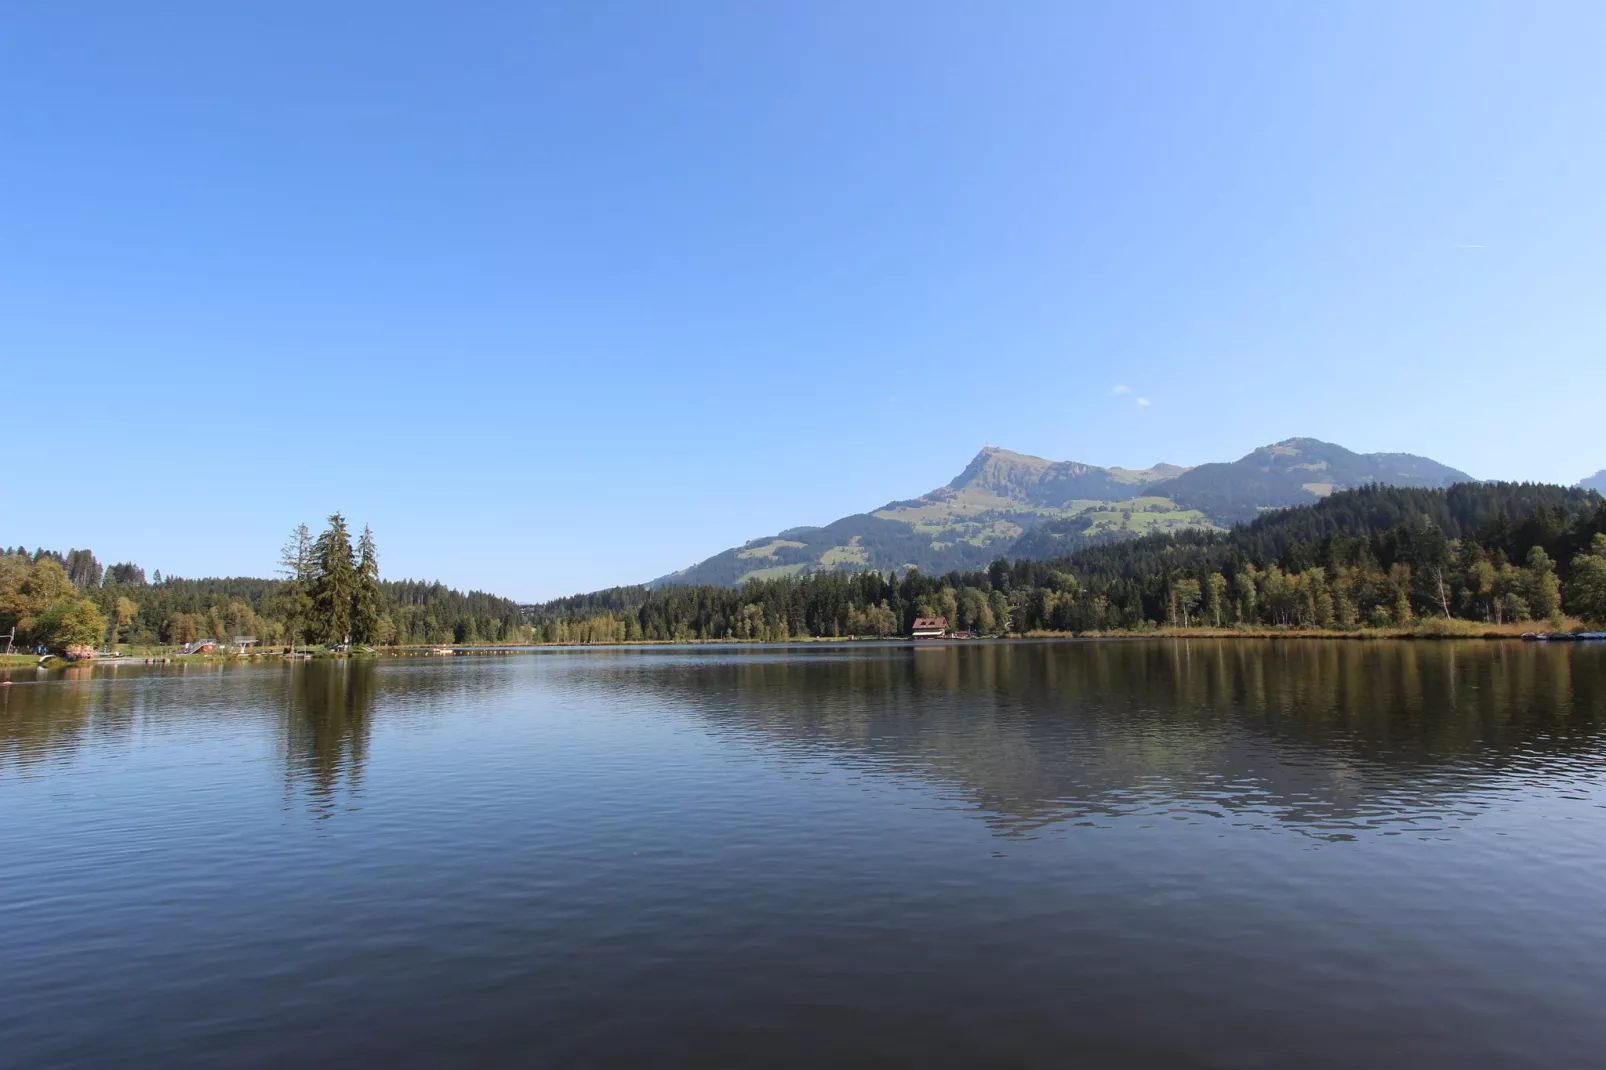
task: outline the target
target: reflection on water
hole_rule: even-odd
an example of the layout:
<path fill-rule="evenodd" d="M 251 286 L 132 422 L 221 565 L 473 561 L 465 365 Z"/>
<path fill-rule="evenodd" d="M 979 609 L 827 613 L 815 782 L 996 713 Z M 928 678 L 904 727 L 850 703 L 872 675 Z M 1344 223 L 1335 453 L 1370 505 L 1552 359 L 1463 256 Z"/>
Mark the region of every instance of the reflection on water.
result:
<path fill-rule="evenodd" d="M 1020 833 L 1054 823 L 1146 813 L 1247 815 L 1338 839 L 1364 827 L 1408 824 L 1427 831 L 1499 799 L 1477 794 L 1516 775 L 1594 777 L 1606 707 L 1606 661 L 1596 649 L 1513 643 L 1202 641 L 993 644 L 920 648 L 710 656 L 620 657 L 572 666 L 572 685 L 648 703 L 672 699 L 727 731 L 797 753 L 828 754 L 869 769 L 952 784 L 1002 832 Z"/>
<path fill-rule="evenodd" d="M 419 712 L 452 709 L 507 686 L 510 681 L 430 671 L 369 659 L 258 664 L 207 663 L 154 666 L 107 663 L 61 669 L 0 671 L 13 685 L 0 689 L 0 774 L 49 776 L 49 765 L 70 760 L 84 747 L 114 750 L 134 744 L 151 731 L 201 732 L 222 726 L 270 732 L 280 741 L 286 792 L 305 801 L 308 810 L 327 817 L 359 796 L 377 709 L 402 719 Z"/>
<path fill-rule="evenodd" d="M 569 696 L 686 711 L 722 734 L 783 754 L 828 758 L 880 774 L 912 777 L 952 789 L 1001 833 L 1021 834 L 1058 823 L 1146 813 L 1240 815 L 1339 838 L 1362 828 L 1407 824 L 1432 830 L 1499 801 L 1487 791 L 1524 774 L 1594 779 L 1606 709 L 1606 651 L 1593 647 L 1481 642 L 1331 642 L 1203 640 L 783 648 L 596 650 L 543 654 L 514 668 L 535 669 L 538 686 Z M 106 744 L 156 722 L 190 718 L 280 722 L 286 791 L 323 817 L 356 804 L 376 716 L 457 709 L 530 683 L 507 665 L 445 665 L 353 660 L 262 667 L 87 668 L 11 674 L 17 685 L 0 690 L 0 771 L 63 759 L 88 742 Z M 216 689 L 196 699 L 200 681 Z"/>
<path fill-rule="evenodd" d="M 1606 646 L 1471 642 L 1127 641 L 562 650 L 521 657 L 111 667 L 11 674 L 0 694 L 1 1063 L 18 1067 L 465 1065 L 839 1066 L 1596 1067 L 1606 1046 L 1606 914 L 1590 909 L 1606 880 Z"/>
<path fill-rule="evenodd" d="M 286 771 L 287 791 L 304 790 L 311 810 L 328 817 L 343 797 L 349 807 L 360 793 L 363 767 L 367 760 L 378 677 L 376 663 L 368 659 L 293 664 L 285 720 Z"/>

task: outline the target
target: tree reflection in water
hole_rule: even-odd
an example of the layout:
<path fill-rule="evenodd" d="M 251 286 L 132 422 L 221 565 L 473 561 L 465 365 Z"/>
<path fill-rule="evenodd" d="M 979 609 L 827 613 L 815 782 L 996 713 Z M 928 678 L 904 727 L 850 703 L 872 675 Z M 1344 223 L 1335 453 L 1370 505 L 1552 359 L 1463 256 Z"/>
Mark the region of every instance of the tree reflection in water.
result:
<path fill-rule="evenodd" d="M 353 809 L 361 792 L 363 771 L 369 751 L 377 685 L 377 665 L 369 659 L 304 662 L 292 665 L 285 724 L 285 764 L 287 801 L 301 796 L 313 812 L 325 819 L 341 809 Z"/>
<path fill-rule="evenodd" d="M 1606 645 L 1497 642 L 1138 640 L 1110 642 L 728 647 L 547 651 L 529 658 L 318 661 L 281 665 L 176 665 L 11 673 L 16 686 L 0 689 L 0 775 L 41 775 L 89 750 L 107 753 L 140 746 L 149 729 L 194 740 L 251 726 L 283 739 L 284 804 L 327 817 L 358 803 L 376 719 L 404 735 L 416 725 L 507 708 L 577 709 L 655 711 L 705 726 L 727 741 L 785 760 L 812 762 L 926 783 L 1006 836 L 1131 816 L 1213 819 L 1334 839 L 1364 831 L 1434 830 L 1468 820 L 1500 795 L 1566 774 L 1592 780 L 1600 766 L 1606 715 Z"/>
<path fill-rule="evenodd" d="M 824 759 L 863 772 L 916 779 L 935 785 L 962 808 L 972 808 L 1001 835 L 1031 835 L 1049 828 L 1140 815 L 1177 820 L 1214 819 L 1338 840 L 1362 831 L 1433 831 L 1475 816 L 1497 783 L 1513 789 L 1566 765 L 1588 765 L 1599 757 L 1606 712 L 1606 650 L 1529 643 L 1204 640 L 1140 640 L 873 647 L 596 658 L 574 666 L 567 686 L 604 692 L 613 700 L 665 704 L 694 712 L 722 733 L 804 761 Z"/>

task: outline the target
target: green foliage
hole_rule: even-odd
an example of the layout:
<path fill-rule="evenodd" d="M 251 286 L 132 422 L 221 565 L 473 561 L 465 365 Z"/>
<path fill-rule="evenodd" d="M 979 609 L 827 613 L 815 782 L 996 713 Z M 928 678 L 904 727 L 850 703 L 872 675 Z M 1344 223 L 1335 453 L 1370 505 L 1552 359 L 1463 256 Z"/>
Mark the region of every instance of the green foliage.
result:
<path fill-rule="evenodd" d="M 73 549 L 67 554 L 64 564 L 70 581 L 76 588 L 96 587 L 101 584 L 104 570 L 90 550 Z"/>
<path fill-rule="evenodd" d="M 1174 625 L 1179 624 L 1183 627 L 1189 627 L 1192 615 L 1201 603 L 1203 586 L 1198 579 L 1188 577 L 1176 580 L 1171 586 L 1170 604 L 1171 608 L 1170 623 Z"/>
<path fill-rule="evenodd" d="M 112 630 L 111 643 L 130 642 L 132 628 L 139 615 L 139 605 L 133 599 L 120 595 L 113 597 L 111 605 Z"/>
<path fill-rule="evenodd" d="M 32 560 L 22 552 L 0 557 L 0 633 L 9 634 L 14 628 L 18 643 L 48 645 L 54 641 L 55 631 L 67 608 L 78 599 L 78 591 L 71 583 L 58 555 L 35 554 Z"/>
<path fill-rule="evenodd" d="M 76 647 L 98 647 L 106 634 L 107 622 L 92 601 L 79 599 L 71 602 L 58 603 L 42 615 L 39 629 L 42 640 L 55 649 L 66 650 Z"/>
<path fill-rule="evenodd" d="M 296 527 L 282 548 L 278 570 L 284 581 L 272 596 L 272 615 L 283 622 L 284 638 L 292 644 L 310 638 L 312 623 L 312 608 L 311 585 L 316 574 L 317 564 L 314 551 L 314 541 L 309 528 L 304 522 Z"/>
<path fill-rule="evenodd" d="M 86 595 L 112 626 L 115 641 L 140 645 L 179 644 L 203 638 L 226 640 L 237 635 L 253 635 L 266 645 L 299 643 L 327 638 L 328 618 L 315 618 L 312 593 L 324 576 L 323 551 L 349 584 L 345 629 L 337 634 L 363 643 L 517 643 L 530 641 L 532 633 L 516 602 L 481 592 L 460 593 L 437 582 L 387 581 L 379 577 L 379 556 L 373 532 L 365 528 L 354 552 L 347 541 L 345 570 L 339 570 L 339 532 L 329 531 L 321 541 L 303 524 L 292 533 L 281 554 L 278 579 L 232 578 L 182 579 L 171 577 L 147 584 L 140 567 L 126 562 L 107 570 L 104 586 L 80 592 L 73 587 L 62 564 L 66 556 L 43 550 L 0 554 L 0 636 L 19 620 L 18 641 L 24 645 L 51 641 L 35 624 L 39 613 L 60 602 L 73 602 Z M 327 614 L 332 584 L 322 586 Z"/>
<path fill-rule="evenodd" d="M 1543 485 L 1496 483 L 1430 489 L 1371 486 L 1339 492 L 1312 505 L 1270 512 L 1230 531 L 1184 530 L 1086 548 L 1049 561 L 998 560 L 984 570 L 929 576 L 920 572 L 782 575 L 734 588 L 713 585 L 616 588 L 528 607 L 529 620 L 542 639 L 567 642 L 907 634 L 915 616 L 946 615 L 955 628 L 985 633 L 1141 629 L 1162 624 L 1318 628 L 1402 627 L 1424 619 L 1499 622 L 1550 618 L 1558 609 L 1558 561 L 1572 562 L 1606 526 L 1606 504 L 1591 492 Z M 1587 569 L 1585 583 L 1570 599 L 1591 599 Z"/>
<path fill-rule="evenodd" d="M 1567 585 L 1567 609 L 1596 627 L 1606 628 L 1606 534 L 1595 533 L 1589 553 L 1577 555 L 1572 562 L 1571 577 Z"/>
<path fill-rule="evenodd" d="M 44 646 L 60 651 L 73 646 L 98 646 L 107 633 L 106 621 L 93 602 L 81 597 L 57 555 L 37 555 L 31 565 L 26 554 L 12 554 L 0 558 L 0 634 L 10 634 L 14 627 L 18 644 Z"/>
<path fill-rule="evenodd" d="M 127 562 L 123 562 L 114 565 L 107 569 L 104 579 L 105 584 L 115 586 L 145 586 L 147 582 L 144 570 L 137 565 Z"/>
<path fill-rule="evenodd" d="M 359 643 L 367 644 L 379 641 L 383 616 L 383 597 L 379 584 L 379 572 L 377 548 L 371 528 L 365 526 L 359 541 L 357 565 L 352 598 L 351 621 L 353 639 Z"/>
<path fill-rule="evenodd" d="M 734 587 L 722 584 L 621 587 L 525 607 L 480 591 L 458 592 L 435 582 L 381 580 L 373 534 L 365 529 L 354 551 L 339 514 L 316 541 L 304 526 L 294 533 L 281 562 L 282 579 L 167 579 L 149 585 L 112 581 L 136 575 L 117 565 L 100 588 L 75 589 L 58 554 L 40 550 L 0 555 L 0 634 L 17 624 L 20 642 L 52 642 L 71 608 L 87 595 L 123 642 L 163 644 L 252 633 L 268 644 L 301 638 L 300 629 L 314 624 L 319 637 L 378 643 L 601 642 L 907 635 L 915 616 L 945 616 L 953 629 L 986 634 L 1208 626 L 1344 628 L 1406 626 L 1426 619 L 1453 635 L 1469 623 L 1544 620 L 1566 610 L 1606 625 L 1606 503 L 1593 492 L 1540 484 L 1462 484 L 1439 490 L 1371 486 L 1336 493 L 1312 505 L 1270 512 L 1229 531 L 1190 529 L 1089 547 L 1051 560 L 997 559 L 983 568 L 932 575 L 915 568 L 779 575 Z M 740 561 L 743 571 L 781 566 L 792 547 L 762 542 L 765 552 Z M 833 532 L 831 547 L 866 546 Z"/>
<path fill-rule="evenodd" d="M 331 645 L 347 642 L 351 633 L 354 600 L 357 595 L 357 576 L 352 547 L 344 518 L 338 512 L 329 516 L 329 526 L 314 543 L 313 554 L 316 571 L 310 586 L 314 636 L 319 641 Z"/>
<path fill-rule="evenodd" d="M 1560 583 L 1551 560 L 1542 547 L 1536 546 L 1530 549 L 1527 555 L 1523 586 L 1530 611 L 1536 619 L 1551 619 L 1560 617 L 1561 601 Z"/>

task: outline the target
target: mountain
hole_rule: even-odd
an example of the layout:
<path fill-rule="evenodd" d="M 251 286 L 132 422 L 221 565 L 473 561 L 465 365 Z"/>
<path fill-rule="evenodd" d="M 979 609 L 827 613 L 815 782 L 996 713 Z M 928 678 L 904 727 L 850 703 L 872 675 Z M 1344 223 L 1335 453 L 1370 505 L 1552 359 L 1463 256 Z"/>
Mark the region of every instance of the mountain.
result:
<path fill-rule="evenodd" d="M 1187 473 L 1188 468 L 1162 463 L 1147 469 L 1103 468 L 1075 462 L 1054 462 L 988 446 L 948 485 L 911 502 L 894 503 L 880 511 L 885 512 L 901 507 L 922 508 L 920 503 L 960 501 L 985 509 L 989 506 L 1008 510 L 1022 504 L 1041 509 L 1062 509 L 1074 501 L 1120 501 L 1140 496 L 1145 486 Z"/>
<path fill-rule="evenodd" d="M 1262 509 L 1309 503 L 1335 491 L 1374 483 L 1437 488 L 1473 478 L 1429 459 L 1406 454 L 1360 454 L 1315 439 L 1297 438 L 1261 448 L 1236 461 L 1189 468 L 1163 463 L 1136 469 L 1051 461 L 995 447 L 985 447 L 953 481 L 917 498 L 892 502 L 871 512 L 846 517 L 822 527 L 800 527 L 756 539 L 656 581 L 652 584 L 730 584 L 823 570 L 898 569 L 916 567 L 926 573 L 978 567 L 1001 556 L 1049 558 L 1089 546 L 1159 532 L 1223 526 L 1255 517 Z"/>
<path fill-rule="evenodd" d="M 1594 490 L 1606 495 L 1606 469 L 1602 469 L 1592 476 L 1580 481 L 1577 486 L 1581 488 Z"/>
<path fill-rule="evenodd" d="M 1208 524 L 1202 513 L 1178 513 L 1168 500 L 1144 498 L 1146 487 L 1187 472 L 1180 465 L 1158 464 L 1146 469 L 1105 468 L 1073 462 L 1055 462 L 988 446 L 951 482 L 917 498 L 891 502 L 871 512 L 845 517 L 823 527 L 798 527 L 751 541 L 652 583 L 732 584 L 826 569 L 883 569 L 915 567 L 930 573 L 981 566 L 1008 552 L 1024 531 L 1043 520 L 1079 516 L 1083 525 L 1131 534 Z M 1146 510 L 1135 523 L 1125 517 L 1134 510 Z"/>
<path fill-rule="evenodd" d="M 1307 504 L 1315 497 L 1324 497 L 1338 489 L 1348 489 L 1372 483 L 1411 487 L 1444 487 L 1474 480 L 1468 474 L 1420 456 L 1390 453 L 1358 454 L 1336 445 L 1309 438 L 1296 438 L 1258 449 L 1235 462 L 1201 465 L 1152 488 L 1186 508 L 1199 509 L 1221 523 L 1252 520 L 1263 508 Z"/>
<path fill-rule="evenodd" d="M 1408 454 L 1359 454 L 1337 445 L 1310 438 L 1296 438 L 1260 448 L 1234 462 L 1203 464 L 1149 485 L 1145 493 L 1168 504 L 1139 503 L 1173 517 L 1201 515 L 1219 527 L 1252 520 L 1265 509 L 1308 504 L 1335 491 L 1374 484 L 1432 488 L 1474 481 L 1470 475 L 1426 458 Z M 1071 553 L 1086 546 L 1118 540 L 1119 534 L 1084 523 L 1081 517 L 1045 520 L 1023 535 L 1010 550 L 1011 556 L 1041 559 Z M 1142 535 L 1148 531 L 1134 524 L 1129 533 Z M 1164 530 L 1172 525 L 1164 522 L 1149 530 Z"/>

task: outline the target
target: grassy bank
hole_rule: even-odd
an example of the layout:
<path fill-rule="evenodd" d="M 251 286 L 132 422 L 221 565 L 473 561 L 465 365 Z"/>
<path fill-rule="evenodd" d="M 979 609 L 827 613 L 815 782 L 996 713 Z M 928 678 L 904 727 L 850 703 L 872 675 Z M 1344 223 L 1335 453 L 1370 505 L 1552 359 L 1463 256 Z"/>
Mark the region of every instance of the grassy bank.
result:
<path fill-rule="evenodd" d="M 1584 630 L 1584 623 L 1571 617 L 1558 622 L 1525 622 L 1497 624 L 1456 619 L 1432 618 L 1417 621 L 1406 627 L 1338 629 L 1280 627 L 1154 627 L 1145 629 L 1074 632 L 1035 630 L 1022 634 L 978 638 L 1005 639 L 1131 638 L 1256 639 L 1516 639 L 1529 632 Z M 514 650 L 600 646 L 651 646 L 756 645 L 772 640 L 734 639 L 633 640 L 591 644 L 570 642 L 509 645 L 499 649 Z M 798 637 L 780 642 L 792 644 L 907 640 L 902 636 L 842 636 L 834 637 Z M 382 648 L 381 653 L 396 656 L 429 656 L 435 648 L 428 647 Z M 491 647 L 462 647 L 462 653 L 494 653 L 499 651 Z M 941 642 L 961 641 L 950 638 Z"/>
<path fill-rule="evenodd" d="M 1258 627 L 1204 627 L 1093 631 L 1077 633 L 1040 630 L 988 639 L 1238 639 L 1368 640 L 1517 639 L 1529 632 L 1582 630 L 1583 622 L 1569 618 L 1559 622 L 1528 622 L 1496 624 L 1434 617 L 1405 627 L 1383 628 L 1333 629 Z M 467 646 L 438 655 L 434 646 L 387 647 L 351 652 L 298 648 L 297 654 L 319 659 L 359 659 L 377 657 L 411 657 L 512 654 L 541 649 L 619 647 L 758 645 L 771 641 L 735 638 L 691 640 L 635 640 L 612 643 L 545 643 Z M 121 651 L 131 659 L 160 658 L 175 664 L 281 660 L 286 652 L 279 646 L 242 655 L 226 652 L 184 655 L 171 648 L 123 647 Z M 847 643 L 881 641 L 908 641 L 902 636 L 841 636 L 833 637 L 799 637 L 781 642 L 789 644 Z M 32 667 L 39 660 L 32 654 L 0 655 L 0 668 Z M 920 640 L 950 645 L 968 640 Z M 52 666 L 63 667 L 71 663 L 54 659 Z"/>
<path fill-rule="evenodd" d="M 1429 618 L 1401 627 L 1341 629 L 1254 627 L 1215 628 L 1207 627 L 1146 629 L 1079 633 L 1085 637 L 1155 638 L 1354 639 L 1514 639 L 1530 632 L 1582 630 L 1584 626 L 1580 620 L 1567 618 L 1559 622 L 1523 622 L 1499 624 L 1455 619 Z M 1068 634 L 1052 632 L 1031 632 L 1027 637 L 1053 637 Z"/>

